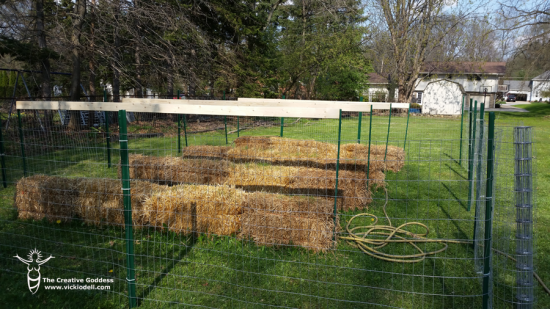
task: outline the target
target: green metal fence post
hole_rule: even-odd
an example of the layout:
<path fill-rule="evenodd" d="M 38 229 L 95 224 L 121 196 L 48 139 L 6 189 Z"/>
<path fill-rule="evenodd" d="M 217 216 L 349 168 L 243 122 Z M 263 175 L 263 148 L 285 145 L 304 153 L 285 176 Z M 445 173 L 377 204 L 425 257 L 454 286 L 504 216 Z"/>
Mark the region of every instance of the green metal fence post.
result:
<path fill-rule="evenodd" d="M 136 294 L 134 259 L 134 245 L 133 232 L 132 209 L 131 200 L 130 179 L 129 168 L 128 145 L 126 110 L 121 110 L 118 112 L 119 128 L 119 136 L 121 165 L 121 175 L 124 210 L 126 245 L 127 267 L 127 276 L 126 278 L 128 286 L 129 308 L 135 307 L 137 303 Z"/>
<path fill-rule="evenodd" d="M 227 128 L 227 116 L 224 116 L 224 124 L 225 136 L 226 144 L 228 144 Z"/>
<path fill-rule="evenodd" d="M 481 165 L 482 167 L 481 161 L 483 158 L 482 150 L 483 150 L 484 123 L 484 108 L 485 104 L 481 102 L 480 107 L 480 111 L 479 115 L 480 123 L 478 130 L 479 130 L 479 142 L 477 146 L 478 150 L 477 154 L 478 162 L 476 170 L 476 179 L 477 179 L 475 191 L 477 193 L 475 197 L 476 201 L 478 200 L 479 196 L 480 189 L 481 183 Z M 477 237 L 477 219 L 474 222 L 474 228 L 473 235 L 474 247 Z M 473 218 L 478 218 L 478 210 L 475 206 L 475 214 Z"/>
<path fill-rule="evenodd" d="M 464 95 L 462 99 L 461 112 L 461 124 L 460 137 L 460 141 L 459 160 L 459 164 L 462 165 L 462 155 L 463 137 L 463 127 L 464 109 Z"/>
<path fill-rule="evenodd" d="M 0 123 L 0 158 L 1 168 L 3 187 L 6 188 L 7 188 L 7 178 L 6 173 L 5 158 L 4 147 L 4 143 L 1 125 L 1 120 Z"/>
<path fill-rule="evenodd" d="M 386 161 L 387 151 L 389 140 L 390 129 L 391 123 L 392 107 L 392 103 L 390 103 L 389 116 L 388 129 L 386 145 L 384 160 L 384 162 Z"/>
<path fill-rule="evenodd" d="M 473 111 L 473 99 L 470 99 L 469 109 L 468 112 L 469 120 L 468 139 L 468 170 L 469 168 L 469 164 L 471 148 L 472 136 L 472 127 L 473 119 L 472 121 Z"/>
<path fill-rule="evenodd" d="M 336 175 L 335 184 L 334 205 L 334 222 L 333 239 L 335 239 L 336 230 L 337 222 L 337 210 L 338 190 L 339 168 L 340 151 L 341 139 L 342 110 L 340 108 L 339 112 L 339 116 L 338 135 L 338 148 L 336 166 Z"/>
<path fill-rule="evenodd" d="M 494 112 L 489 112 L 489 123 L 487 155 L 487 170 L 486 193 L 486 201 L 484 247 L 484 259 L 483 282 L 483 308 L 487 309 L 491 307 L 491 298 L 489 294 L 492 276 L 491 275 L 491 244 L 492 238 L 493 190 L 494 166 L 494 134 L 495 116 Z"/>
<path fill-rule="evenodd" d="M 181 152 L 181 115 L 179 114 L 177 114 L 177 125 L 178 129 L 177 134 L 177 144 L 178 154 L 182 153 Z M 177 90 L 177 98 L 180 99 L 180 90 Z"/>
<path fill-rule="evenodd" d="M 178 154 L 182 153 L 181 152 L 181 115 L 179 114 L 177 114 L 177 124 L 178 128 L 177 139 L 177 144 Z"/>
<path fill-rule="evenodd" d="M 182 115 L 184 125 L 183 125 L 185 141 L 185 146 L 188 147 L 188 142 L 187 135 L 186 131 L 187 127 L 186 115 Z"/>
<path fill-rule="evenodd" d="M 20 143 L 22 156 L 24 176 L 27 177 L 27 170 L 26 159 L 24 143 L 24 137 L 22 128 L 22 124 L 21 111 L 19 110 L 17 110 L 18 120 L 18 126 L 20 138 Z"/>
<path fill-rule="evenodd" d="M 370 166 L 370 159 L 371 141 L 372 123 L 372 119 L 373 107 L 371 104 L 370 109 L 369 132 L 368 145 L 368 149 L 367 168 L 367 189 L 369 188 L 369 184 Z"/>
<path fill-rule="evenodd" d="M 111 153 L 110 136 L 109 119 L 110 113 L 108 112 L 104 112 L 105 120 L 106 143 L 107 152 L 108 168 L 111 168 Z M 103 102 L 107 102 L 107 94 L 106 90 L 104 90 L 103 97 Z"/>
<path fill-rule="evenodd" d="M 405 134 L 404 147 L 403 147 L 405 151 L 407 138 L 409 122 L 410 112 L 410 103 L 409 106 L 407 114 L 407 119 L 406 130 Z"/>
<path fill-rule="evenodd" d="M 472 144 L 469 155 L 469 159 L 468 180 L 469 184 L 468 195 L 468 204 L 467 211 L 471 211 L 471 204 L 473 184 L 473 170 L 474 166 L 473 162 L 474 158 L 474 153 L 476 138 L 476 134 L 477 112 L 477 101 L 475 101 L 474 108 L 472 123 Z"/>
<path fill-rule="evenodd" d="M 284 125 L 284 117 L 281 117 L 280 122 L 280 137 L 283 137 Z M 283 99 L 285 99 L 285 95 L 283 95 Z"/>
<path fill-rule="evenodd" d="M 357 143 L 360 144 L 361 136 L 362 117 L 362 112 L 359 112 L 358 125 L 358 130 Z"/>
<path fill-rule="evenodd" d="M 237 116 L 237 136 L 240 137 L 240 127 L 239 116 Z"/>
<path fill-rule="evenodd" d="M 358 119 L 358 130 L 357 139 L 357 143 L 360 144 L 361 136 L 362 118 L 362 112 L 359 112 Z M 361 97 L 359 98 L 360 102 L 363 102 L 363 97 Z"/>

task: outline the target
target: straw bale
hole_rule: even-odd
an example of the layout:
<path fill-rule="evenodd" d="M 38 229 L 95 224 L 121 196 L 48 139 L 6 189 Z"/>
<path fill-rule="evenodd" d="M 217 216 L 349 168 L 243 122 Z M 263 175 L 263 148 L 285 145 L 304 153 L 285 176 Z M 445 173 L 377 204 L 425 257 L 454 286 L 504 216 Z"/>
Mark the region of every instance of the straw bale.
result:
<path fill-rule="evenodd" d="M 221 160 L 193 159 L 184 159 L 177 157 L 163 157 L 147 156 L 136 154 L 129 155 L 129 163 L 130 179 L 135 179 L 148 180 L 160 184 L 167 184 L 169 185 L 183 183 L 205 184 L 216 183 L 223 183 L 222 179 L 228 175 L 226 171 L 231 163 L 227 161 Z M 119 164 L 118 171 L 119 179 L 121 176 L 121 168 Z"/>
<path fill-rule="evenodd" d="M 293 195 L 316 196 L 329 198 L 332 202 L 335 194 L 336 180 L 336 172 L 332 170 L 326 170 L 314 168 L 281 166 L 265 166 L 250 164 L 237 164 L 231 170 L 225 182 L 226 185 L 233 185 L 248 191 L 258 191 Z M 344 170 L 339 172 L 338 189 L 338 209 L 343 211 L 351 209 L 361 209 L 366 208 L 371 201 L 371 195 L 370 191 L 367 187 L 367 181 L 365 172 L 347 171 Z M 385 177 L 384 173 L 373 171 L 370 172 L 371 177 L 370 186 L 384 182 Z"/>
<path fill-rule="evenodd" d="M 274 137 L 242 137 L 235 140 L 237 147 L 233 148 L 227 152 L 228 159 L 235 162 L 266 162 L 279 165 L 300 166 L 329 169 L 335 169 L 337 161 L 338 147 L 334 144 L 309 140 L 295 140 L 286 138 Z M 341 147 L 339 166 L 341 170 L 365 170 L 368 164 L 368 154 L 348 152 Z M 376 170 L 384 168 L 383 156 L 370 155 L 370 170 Z M 360 146 L 368 150 L 367 146 L 361 145 Z"/>
<path fill-rule="evenodd" d="M 397 172 L 401 170 L 404 165 L 405 157 L 405 153 L 403 148 L 395 146 L 388 145 L 386 154 L 386 145 L 371 145 L 370 153 L 371 161 L 371 166 L 374 161 L 383 164 L 383 169 L 392 171 Z M 352 144 L 346 144 L 341 146 L 343 156 L 347 157 L 368 158 L 368 145 Z M 386 161 L 384 165 L 384 156 L 386 156 Z"/>
<path fill-rule="evenodd" d="M 241 230 L 240 237 L 245 238 L 252 238 L 257 244 L 270 246 L 277 245 L 294 245 L 301 246 L 316 251 L 326 251 L 331 248 L 334 244 L 333 238 L 334 224 L 333 218 L 320 218 L 304 217 L 300 216 L 296 213 L 278 213 L 266 211 L 245 211 L 241 218 Z"/>
<path fill-rule="evenodd" d="M 70 221 L 73 217 L 78 216 L 88 223 L 98 224 L 102 223 L 124 225 L 124 206 L 120 180 L 106 179 L 70 178 L 52 176 L 36 175 L 29 177 L 23 178 L 17 183 L 16 194 L 16 206 L 19 212 L 19 218 L 24 219 L 30 218 L 37 219 L 47 218 L 51 222 L 59 220 L 66 222 Z M 149 182 L 133 181 L 131 185 L 131 196 L 134 226 L 144 225 L 144 219 L 142 209 L 143 200 L 150 196 L 155 191 L 162 187 Z"/>
<path fill-rule="evenodd" d="M 201 158 L 218 159 L 222 159 L 227 157 L 227 152 L 233 147 L 229 146 L 213 146 L 204 145 L 200 146 L 192 146 L 184 147 L 182 151 L 183 155 L 183 158 Z"/>
<path fill-rule="evenodd" d="M 159 190 L 144 202 L 145 215 L 148 219 L 151 226 L 162 228 L 165 224 L 171 231 L 184 233 L 197 232 L 221 235 L 229 235 L 237 232 L 240 227 L 240 220 L 239 216 L 242 212 L 246 193 L 242 190 L 225 186 L 187 185 L 180 185 Z"/>
<path fill-rule="evenodd" d="M 31 219 L 40 220 L 44 218 L 51 222 L 59 220 L 66 222 L 71 221 L 75 213 L 75 208 L 78 192 L 75 179 L 56 177 L 51 177 L 43 175 L 36 175 L 23 178 L 17 182 L 15 204 L 18 210 L 18 217 L 21 219 Z"/>
<path fill-rule="evenodd" d="M 77 204 L 78 206 L 78 214 L 85 222 L 94 224 L 125 225 L 124 214 L 123 193 L 121 189 L 121 181 L 112 179 L 80 179 L 78 189 L 80 193 Z M 135 227 L 143 226 L 149 219 L 144 215 L 143 206 L 144 201 L 148 198 L 155 192 L 161 190 L 163 186 L 148 182 L 140 181 L 132 181 L 130 185 L 131 191 L 132 220 Z"/>
<path fill-rule="evenodd" d="M 297 216 L 311 218 L 332 218 L 334 210 L 333 211 L 334 204 L 331 200 L 308 196 L 288 196 L 277 194 L 262 192 L 256 192 L 247 194 L 244 211 L 260 211 L 272 213 L 291 213 Z"/>
<path fill-rule="evenodd" d="M 277 137 L 255 136 L 244 136 L 235 139 L 235 149 L 228 146 L 194 146 L 186 147 L 183 152 L 183 158 L 190 158 L 227 159 L 239 163 L 255 162 L 260 163 L 267 163 L 280 165 L 335 169 L 337 160 L 337 145 L 329 143 L 310 140 L 299 140 Z M 390 170 L 397 173 L 404 165 L 404 150 L 400 147 L 388 145 L 388 150 L 386 156 L 385 145 L 371 145 L 370 164 L 370 170 Z M 368 163 L 368 145 L 352 144 L 341 145 L 340 162 L 340 169 L 347 170 L 365 170 Z"/>

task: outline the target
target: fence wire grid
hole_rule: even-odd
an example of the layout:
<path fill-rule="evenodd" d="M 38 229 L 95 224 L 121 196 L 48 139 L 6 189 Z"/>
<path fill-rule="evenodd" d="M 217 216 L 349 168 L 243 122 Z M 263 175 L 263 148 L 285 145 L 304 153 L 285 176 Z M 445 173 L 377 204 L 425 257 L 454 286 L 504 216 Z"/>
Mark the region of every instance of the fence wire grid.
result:
<path fill-rule="evenodd" d="M 505 255 L 516 257 L 516 212 L 513 127 L 497 127 L 495 139 L 488 139 L 488 120 L 467 110 L 459 117 L 437 117 L 409 113 L 405 108 L 368 113 L 342 112 L 340 119 L 217 116 L 107 112 L 99 116 L 86 111 L 70 113 L 72 118 L 88 113 L 88 122 L 66 121 L 58 111 L 24 110 L 2 118 L 6 187 L 0 190 L 0 268 L 13 279 L 13 290 L 27 291 L 27 277 L 35 277 L 15 255 L 23 257 L 36 248 L 42 254 L 27 257 L 35 262 L 54 256 L 39 266 L 41 278 L 106 278 L 108 289 L 45 291 L 49 283 L 43 280 L 37 293 L 24 296 L 75 307 L 152 307 L 262 308 L 272 307 L 295 308 L 479 308 L 484 307 L 511 308 L 517 305 L 517 264 Z M 494 144 L 495 161 L 493 246 L 507 255 L 487 253 L 486 219 L 489 145 Z M 483 278 L 489 278 L 490 288 L 484 291 Z M 495 272 L 484 274 L 487 261 Z M 130 190 L 125 190 L 124 179 L 130 183 Z"/>

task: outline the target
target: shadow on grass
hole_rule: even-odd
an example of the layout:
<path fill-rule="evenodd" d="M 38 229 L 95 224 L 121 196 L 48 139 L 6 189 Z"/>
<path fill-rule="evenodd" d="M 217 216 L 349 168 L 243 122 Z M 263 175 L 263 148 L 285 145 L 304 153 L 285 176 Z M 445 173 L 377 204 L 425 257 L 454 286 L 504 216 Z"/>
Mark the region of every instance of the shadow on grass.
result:
<path fill-rule="evenodd" d="M 467 177 L 462 175 L 461 173 L 452 167 L 448 164 L 446 164 L 447 167 L 458 176 L 463 179 L 466 180 L 467 180 Z M 465 169 L 464 170 L 465 172 Z"/>
<path fill-rule="evenodd" d="M 463 203 L 463 201 L 459 199 L 456 195 L 446 184 L 442 183 L 443 187 L 450 193 L 455 200 L 457 202 L 465 209 L 463 210 L 467 210 L 467 206 Z"/>
<path fill-rule="evenodd" d="M 444 152 L 443 154 L 450 159 L 455 163 L 458 165 L 460 165 L 460 162 L 456 159 L 447 153 Z"/>
<path fill-rule="evenodd" d="M 137 305 L 139 306 L 143 301 L 151 292 L 154 288 L 158 286 L 161 282 L 172 270 L 191 250 L 197 242 L 198 235 L 197 228 L 197 206 L 194 201 L 191 205 L 191 210 L 192 226 L 191 230 L 193 231 L 189 241 L 185 248 L 181 249 L 176 259 L 171 263 L 169 263 L 153 281 L 148 287 L 144 289 L 142 293 L 137 297 Z"/>
<path fill-rule="evenodd" d="M 457 223 L 455 219 L 454 221 L 452 217 L 449 213 L 449 212 L 440 205 L 439 206 L 441 210 L 449 219 L 449 221 L 451 221 L 460 235 L 457 235 L 462 239 L 469 239 L 469 237 L 467 235 Z"/>

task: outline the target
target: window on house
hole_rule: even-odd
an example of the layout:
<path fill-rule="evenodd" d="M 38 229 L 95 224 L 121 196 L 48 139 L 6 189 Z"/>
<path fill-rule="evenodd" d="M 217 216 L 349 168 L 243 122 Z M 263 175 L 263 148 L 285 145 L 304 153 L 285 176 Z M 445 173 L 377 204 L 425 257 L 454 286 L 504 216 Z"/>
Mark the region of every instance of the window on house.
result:
<path fill-rule="evenodd" d="M 422 94 L 423 94 L 422 92 L 418 92 L 417 97 L 417 102 L 415 103 L 422 104 Z"/>

